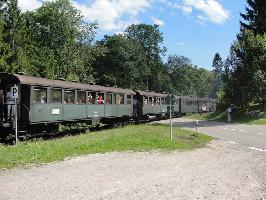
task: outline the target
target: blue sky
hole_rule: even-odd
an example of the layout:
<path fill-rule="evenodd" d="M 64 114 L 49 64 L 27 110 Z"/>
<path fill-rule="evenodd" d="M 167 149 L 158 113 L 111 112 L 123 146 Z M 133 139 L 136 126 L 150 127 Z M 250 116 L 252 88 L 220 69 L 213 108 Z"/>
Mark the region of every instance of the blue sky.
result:
<path fill-rule="evenodd" d="M 215 53 L 219 52 L 224 59 L 227 57 L 231 44 L 239 31 L 240 12 L 244 12 L 246 0 L 73 0 L 72 4 L 81 11 L 87 21 L 97 21 L 99 24 L 99 29 L 97 33 L 97 39 L 101 39 L 106 34 L 110 35 L 122 32 L 129 25 L 133 23 L 146 23 L 151 24 L 155 23 L 160 25 L 160 29 L 163 33 L 164 37 L 164 45 L 168 48 L 167 55 L 164 59 L 165 61 L 168 55 L 173 54 L 186 56 L 192 59 L 193 64 L 209 69 L 211 69 L 212 61 Z M 42 0 L 19 0 L 19 6 L 24 10 L 33 10 L 37 8 L 41 5 Z"/>

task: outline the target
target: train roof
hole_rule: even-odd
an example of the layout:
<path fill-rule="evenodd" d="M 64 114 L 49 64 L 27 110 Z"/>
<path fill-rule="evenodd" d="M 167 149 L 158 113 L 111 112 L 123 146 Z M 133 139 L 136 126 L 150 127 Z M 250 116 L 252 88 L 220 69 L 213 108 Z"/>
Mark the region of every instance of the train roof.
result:
<path fill-rule="evenodd" d="M 204 101 L 208 100 L 206 101 L 217 101 L 217 99 L 207 98 L 209 97 L 203 98 L 192 96 L 185 96 L 175 95 L 174 94 L 175 98 L 180 98 L 188 100 L 193 100 Z"/>
<path fill-rule="evenodd" d="M 141 95 L 145 96 L 149 96 L 162 97 L 166 97 L 168 94 L 154 92 L 150 92 L 138 90 L 135 91 Z"/>
<path fill-rule="evenodd" d="M 76 89 L 85 90 L 96 91 L 109 92 L 116 93 L 131 94 L 135 94 L 134 90 L 120 88 L 97 85 L 86 84 L 75 82 L 59 80 L 54 80 L 45 78 L 41 78 L 25 75 L 16 74 L 4 73 L 0 73 L 0 78 L 4 78 L 8 80 L 11 83 L 22 84 L 27 85 L 55 87 L 63 88 L 68 89 Z"/>

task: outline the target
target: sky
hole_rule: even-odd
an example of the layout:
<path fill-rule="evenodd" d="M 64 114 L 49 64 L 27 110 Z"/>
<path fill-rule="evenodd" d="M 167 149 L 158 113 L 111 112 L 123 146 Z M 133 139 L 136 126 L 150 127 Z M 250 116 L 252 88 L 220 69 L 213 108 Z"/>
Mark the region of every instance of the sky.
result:
<path fill-rule="evenodd" d="M 97 32 L 96 39 L 102 39 L 105 34 L 111 35 L 123 32 L 128 25 L 141 23 L 154 24 L 159 25 L 164 37 L 164 45 L 168 50 L 164 60 L 166 62 L 168 55 L 180 55 L 185 56 L 191 59 L 193 64 L 203 68 L 211 69 L 213 57 L 217 51 L 224 60 L 228 56 L 231 44 L 234 41 L 239 30 L 240 13 L 245 11 L 246 0 L 72 0 L 73 5 L 80 10 L 86 21 L 91 22 L 97 22 L 99 25 L 99 29 Z M 30 10 L 31 11 L 36 9 L 42 5 L 42 0 L 19 0 L 19 6 L 22 11 Z"/>

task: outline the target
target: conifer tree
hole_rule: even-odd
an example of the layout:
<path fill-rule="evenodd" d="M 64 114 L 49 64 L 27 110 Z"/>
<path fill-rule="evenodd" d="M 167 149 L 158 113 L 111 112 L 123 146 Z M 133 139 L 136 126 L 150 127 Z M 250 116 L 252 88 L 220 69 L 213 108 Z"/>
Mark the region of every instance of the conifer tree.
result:
<path fill-rule="evenodd" d="M 246 13 L 240 13 L 241 17 L 245 20 L 240 22 L 241 26 L 241 30 L 251 30 L 256 34 L 264 34 L 266 31 L 266 1 L 264 0 L 247 0 L 248 6 L 246 6 Z"/>

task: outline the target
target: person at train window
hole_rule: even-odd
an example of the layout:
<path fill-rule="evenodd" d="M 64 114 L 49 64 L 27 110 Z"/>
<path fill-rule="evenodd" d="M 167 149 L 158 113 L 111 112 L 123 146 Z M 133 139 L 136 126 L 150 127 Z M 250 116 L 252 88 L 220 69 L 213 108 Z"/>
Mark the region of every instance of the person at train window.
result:
<path fill-rule="evenodd" d="M 144 105 L 148 105 L 148 100 L 145 96 L 144 101 Z"/>
<path fill-rule="evenodd" d="M 93 104 L 93 97 L 91 93 L 88 93 L 88 102 L 89 104 Z"/>
<path fill-rule="evenodd" d="M 104 103 L 103 96 L 101 95 L 97 95 L 97 100 L 98 104 L 103 104 Z"/>
<path fill-rule="evenodd" d="M 45 104 L 46 102 L 46 96 L 44 95 L 42 95 L 40 100 L 41 104 Z"/>
<path fill-rule="evenodd" d="M 14 116 L 14 98 L 12 98 L 12 95 L 11 88 L 9 88 L 7 94 L 6 99 L 7 97 L 7 115 L 9 119 Z"/>
<path fill-rule="evenodd" d="M 4 113 L 4 92 L 1 88 L 0 90 L 0 120 L 3 121 Z"/>

